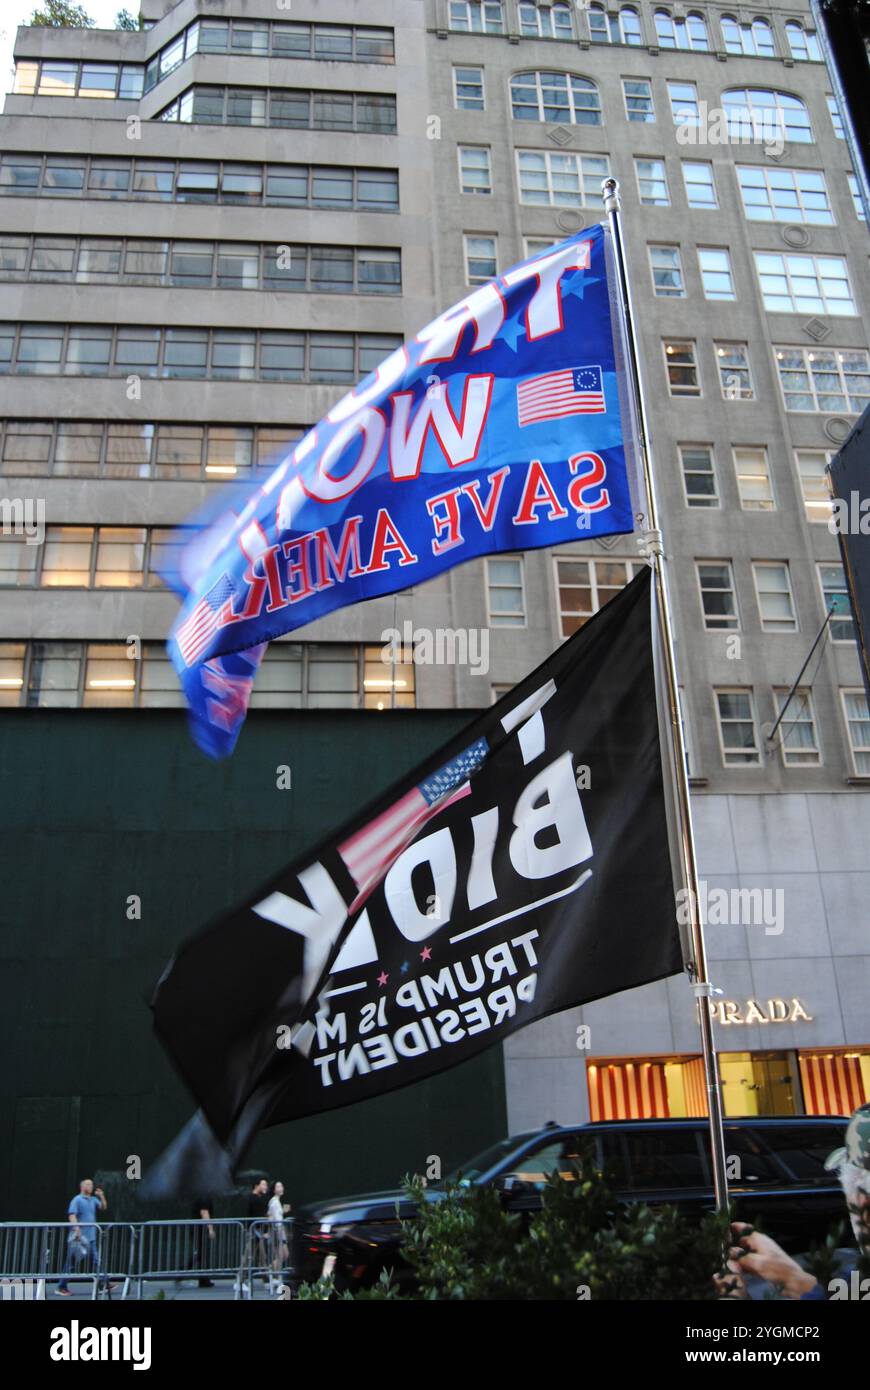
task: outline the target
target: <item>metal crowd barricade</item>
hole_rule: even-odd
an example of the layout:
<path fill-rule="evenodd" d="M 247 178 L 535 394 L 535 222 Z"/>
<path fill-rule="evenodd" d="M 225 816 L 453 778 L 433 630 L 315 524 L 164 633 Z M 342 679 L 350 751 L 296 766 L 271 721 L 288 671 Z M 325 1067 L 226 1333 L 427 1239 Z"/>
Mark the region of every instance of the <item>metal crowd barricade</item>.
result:
<path fill-rule="evenodd" d="M 100 1223 L 94 1228 L 93 1239 L 81 1237 L 81 1243 L 76 1243 L 75 1227 L 69 1222 L 27 1222 L 23 1223 L 0 1223 L 0 1298 L 34 1297 L 43 1298 L 52 1284 L 90 1282 L 90 1297 L 95 1300 L 103 1290 L 111 1296 L 109 1285 L 120 1286 L 121 1297 L 126 1298 L 129 1292 L 136 1235 L 135 1227 L 129 1223 Z"/>
<path fill-rule="evenodd" d="M 245 1218 L 246 1235 L 239 1273 L 240 1297 L 244 1299 L 253 1298 L 256 1280 L 260 1280 L 265 1286 L 270 1297 L 277 1297 L 282 1287 L 292 1272 L 291 1260 L 293 1219 L 285 1216 L 280 1223 L 268 1218 Z"/>
<path fill-rule="evenodd" d="M 222 1218 L 209 1221 L 191 1220 L 97 1223 L 93 1245 L 83 1249 L 80 1260 L 70 1255 L 70 1239 L 75 1228 L 68 1222 L 0 1222 L 0 1301 L 47 1297 L 62 1281 L 71 1285 L 89 1282 L 91 1300 L 101 1296 L 142 1299 L 147 1282 L 231 1279 L 234 1299 L 253 1299 L 257 1283 L 261 1282 L 270 1297 L 279 1297 L 282 1285 L 291 1275 L 292 1217 L 277 1223 L 265 1218 Z"/>
<path fill-rule="evenodd" d="M 234 1278 L 234 1298 L 242 1298 L 241 1275 L 246 1235 L 245 1222 L 239 1219 L 217 1219 L 209 1220 L 176 1220 L 143 1222 L 138 1228 L 138 1253 L 135 1277 L 138 1298 L 142 1298 L 143 1284 L 150 1280 L 169 1281 Z"/>

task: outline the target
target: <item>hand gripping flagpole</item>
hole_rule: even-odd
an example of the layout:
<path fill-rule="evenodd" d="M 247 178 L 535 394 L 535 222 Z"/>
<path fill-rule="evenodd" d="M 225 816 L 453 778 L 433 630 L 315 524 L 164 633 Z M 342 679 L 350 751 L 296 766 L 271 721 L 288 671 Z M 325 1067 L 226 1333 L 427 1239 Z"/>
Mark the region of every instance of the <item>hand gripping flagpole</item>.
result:
<path fill-rule="evenodd" d="M 617 292 L 625 339 L 627 375 L 634 409 L 645 498 L 646 544 L 653 568 L 662 664 L 666 680 L 669 769 L 673 786 L 673 801 L 676 808 L 676 828 L 682 872 L 689 899 L 691 954 L 687 967 L 695 995 L 704 1063 L 713 1167 L 713 1182 L 717 1208 L 721 1213 L 729 1210 L 721 1086 L 714 1044 L 710 1000 L 714 990 L 708 978 L 685 748 L 680 707 L 672 619 L 665 559 L 656 494 L 650 436 L 620 216 L 619 184 L 614 178 L 602 181 L 604 208 L 608 216 L 617 275 Z"/>

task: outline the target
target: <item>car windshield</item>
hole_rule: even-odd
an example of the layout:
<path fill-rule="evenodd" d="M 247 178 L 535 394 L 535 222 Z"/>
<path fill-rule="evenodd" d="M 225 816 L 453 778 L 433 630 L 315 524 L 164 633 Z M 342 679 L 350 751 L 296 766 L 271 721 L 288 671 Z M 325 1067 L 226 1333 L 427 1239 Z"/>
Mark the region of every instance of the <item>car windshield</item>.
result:
<path fill-rule="evenodd" d="M 446 1175 L 446 1182 L 469 1184 L 517 1149 L 521 1141 L 515 1137 L 504 1139 L 462 1164 Z"/>

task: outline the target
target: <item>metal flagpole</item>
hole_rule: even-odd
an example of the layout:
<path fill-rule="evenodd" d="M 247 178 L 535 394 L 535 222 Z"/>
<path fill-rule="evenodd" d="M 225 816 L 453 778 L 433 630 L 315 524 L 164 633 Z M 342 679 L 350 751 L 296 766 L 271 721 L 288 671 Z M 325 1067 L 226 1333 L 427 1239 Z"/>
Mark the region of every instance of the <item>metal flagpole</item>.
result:
<path fill-rule="evenodd" d="M 604 207 L 607 212 L 618 274 L 618 294 L 626 340 L 628 376 L 636 416 L 646 504 L 646 537 L 653 567 L 660 639 L 667 692 L 669 737 L 667 741 L 677 815 L 680 858 L 691 911 L 691 962 L 687 968 L 695 995 L 705 1072 L 716 1206 L 720 1212 L 728 1212 L 728 1195 L 721 1085 L 713 1037 L 712 1018 L 709 1005 L 713 990 L 708 978 L 688 780 L 665 557 L 659 521 L 649 429 L 620 216 L 619 184 L 611 177 L 602 183 Z"/>

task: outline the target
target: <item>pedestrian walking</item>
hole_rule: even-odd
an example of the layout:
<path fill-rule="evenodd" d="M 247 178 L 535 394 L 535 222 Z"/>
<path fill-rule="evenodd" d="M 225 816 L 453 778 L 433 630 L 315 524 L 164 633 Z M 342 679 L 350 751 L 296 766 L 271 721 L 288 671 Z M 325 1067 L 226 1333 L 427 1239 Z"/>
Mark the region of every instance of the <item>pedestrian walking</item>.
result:
<path fill-rule="evenodd" d="M 272 1193 L 268 1203 L 267 1213 L 271 1223 L 271 1230 L 273 1254 L 272 1267 L 275 1274 L 279 1273 L 287 1261 L 289 1252 L 286 1227 L 283 1218 L 290 1210 L 289 1204 L 283 1202 L 284 1186 L 282 1182 L 276 1181 L 273 1186 Z"/>

